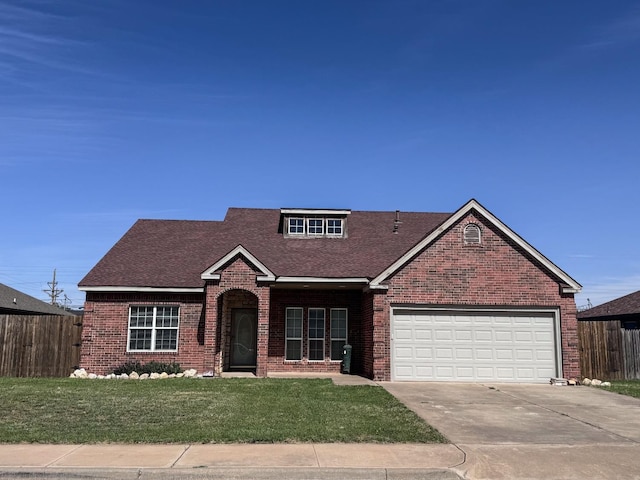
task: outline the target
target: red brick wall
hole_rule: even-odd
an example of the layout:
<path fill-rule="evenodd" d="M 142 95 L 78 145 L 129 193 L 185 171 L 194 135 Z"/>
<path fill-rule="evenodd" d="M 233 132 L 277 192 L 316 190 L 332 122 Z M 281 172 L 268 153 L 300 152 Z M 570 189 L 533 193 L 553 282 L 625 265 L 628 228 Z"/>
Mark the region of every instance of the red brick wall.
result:
<path fill-rule="evenodd" d="M 90 373 L 103 374 L 111 373 L 113 369 L 128 361 L 139 361 L 144 364 L 151 361 L 164 362 L 178 362 L 184 369 L 195 368 L 200 371 L 203 369 L 204 334 L 203 299 L 203 294 L 152 294 L 87 292 L 84 314 L 80 365 Z M 129 309 L 131 306 L 146 305 L 154 306 L 163 305 L 176 305 L 180 307 L 180 314 L 177 352 L 127 352 L 128 321 Z"/>
<path fill-rule="evenodd" d="M 330 361 L 330 308 L 348 308 L 348 342 L 352 347 L 352 373 L 363 372 L 367 354 L 365 349 L 366 339 L 363 335 L 361 307 L 362 309 L 362 292 L 353 290 L 289 290 L 273 289 L 271 295 L 270 324 L 270 333 L 268 353 L 268 371 L 273 372 L 340 372 L 340 361 Z M 287 307 L 303 307 L 303 359 L 299 361 L 285 361 L 284 357 L 285 347 L 285 311 Z M 308 337 L 308 308 L 325 308 L 325 361 L 307 361 Z"/>
<path fill-rule="evenodd" d="M 390 308 L 392 304 L 413 303 L 432 305 L 470 305 L 526 307 L 556 307 L 560 309 L 563 359 L 563 376 L 568 377 L 579 377 L 576 308 L 573 294 L 561 294 L 557 281 L 537 266 L 512 242 L 480 217 L 471 214 L 455 225 L 434 243 L 388 280 L 389 288 L 386 295 L 375 295 L 374 310 L 373 359 L 373 377 L 380 380 L 390 380 Z M 464 245 L 462 230 L 470 221 L 479 224 L 482 230 L 482 245 Z"/>
<path fill-rule="evenodd" d="M 257 376 L 266 376 L 267 354 L 269 330 L 269 312 L 270 288 L 257 283 L 256 278 L 256 272 L 240 257 L 236 257 L 222 270 L 220 281 L 208 281 L 206 287 L 206 317 L 204 363 L 206 370 L 212 370 L 219 375 L 227 364 L 228 349 L 223 348 L 228 344 L 226 340 L 226 332 L 230 323 L 230 309 L 225 309 L 225 295 L 229 295 L 228 300 L 232 302 L 237 294 L 231 292 L 243 291 L 253 295 L 256 299 L 255 305 L 258 310 L 258 326 L 257 341 L 258 345 L 257 360 Z"/>

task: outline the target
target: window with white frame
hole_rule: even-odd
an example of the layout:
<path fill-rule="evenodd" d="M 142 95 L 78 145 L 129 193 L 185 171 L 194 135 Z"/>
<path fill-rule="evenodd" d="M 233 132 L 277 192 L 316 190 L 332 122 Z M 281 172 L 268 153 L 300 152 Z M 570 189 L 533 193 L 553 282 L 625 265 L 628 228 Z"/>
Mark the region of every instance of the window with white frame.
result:
<path fill-rule="evenodd" d="M 327 225 L 326 227 L 327 235 L 331 235 L 340 236 L 343 234 L 343 223 L 342 219 L 327 219 Z"/>
<path fill-rule="evenodd" d="M 309 308 L 308 313 L 308 342 L 309 346 L 308 351 L 308 359 L 311 361 L 319 361 L 324 360 L 325 356 L 325 308 Z"/>
<path fill-rule="evenodd" d="M 293 217 L 288 219 L 288 233 L 294 235 L 302 235 L 305 233 L 304 226 L 304 218 L 297 218 Z"/>
<path fill-rule="evenodd" d="M 320 218 L 308 218 L 308 235 L 324 235 L 324 219 Z"/>
<path fill-rule="evenodd" d="M 129 313 L 128 344 L 128 351 L 177 351 L 179 321 L 179 306 L 131 306 Z"/>
<path fill-rule="evenodd" d="M 303 309 L 296 307 L 290 307 L 286 309 L 285 329 L 286 333 L 285 344 L 285 360 L 302 360 L 303 324 Z"/>
<path fill-rule="evenodd" d="M 343 348 L 347 341 L 347 308 L 335 308 L 330 310 L 330 331 L 331 335 L 330 358 L 333 361 L 340 361 L 343 357 Z"/>

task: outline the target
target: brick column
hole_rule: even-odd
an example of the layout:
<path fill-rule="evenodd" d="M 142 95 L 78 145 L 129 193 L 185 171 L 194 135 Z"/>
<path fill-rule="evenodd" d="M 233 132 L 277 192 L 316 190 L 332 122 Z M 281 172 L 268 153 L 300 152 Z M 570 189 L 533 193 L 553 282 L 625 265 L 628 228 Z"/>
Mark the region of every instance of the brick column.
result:
<path fill-rule="evenodd" d="M 205 316 L 204 339 L 204 367 L 205 371 L 212 371 L 219 373 L 220 354 L 217 342 L 218 337 L 217 333 L 218 327 L 218 296 L 220 292 L 220 287 L 211 283 L 207 283 L 205 290 Z"/>
<path fill-rule="evenodd" d="M 261 377 L 266 377 L 268 372 L 267 368 L 268 362 L 269 330 L 270 289 L 269 287 L 260 287 L 258 290 L 258 303 L 257 336 L 257 361 L 256 376 Z"/>
<path fill-rule="evenodd" d="M 390 381 L 390 328 L 389 307 L 386 294 L 386 291 L 375 291 L 373 298 L 373 379 L 379 381 Z"/>

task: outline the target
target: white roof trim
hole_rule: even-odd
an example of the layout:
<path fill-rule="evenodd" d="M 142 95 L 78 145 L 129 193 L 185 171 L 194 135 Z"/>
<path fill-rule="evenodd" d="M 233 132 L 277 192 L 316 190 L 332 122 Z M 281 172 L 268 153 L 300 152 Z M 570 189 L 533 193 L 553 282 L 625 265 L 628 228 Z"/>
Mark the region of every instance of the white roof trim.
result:
<path fill-rule="evenodd" d="M 347 215 L 351 214 L 351 210 L 347 210 L 317 209 L 303 209 L 285 208 L 281 208 L 281 214 L 287 214 L 310 215 Z"/>
<path fill-rule="evenodd" d="M 204 292 L 204 288 L 200 287 L 158 287 L 136 286 L 80 286 L 77 288 L 81 291 L 90 292 L 151 292 L 174 293 L 200 293 Z"/>
<path fill-rule="evenodd" d="M 368 283 L 368 279 L 363 277 L 362 278 L 358 277 L 334 278 L 328 277 L 303 277 L 283 276 L 277 278 L 276 281 L 278 283 L 364 283 L 364 284 Z"/>
<path fill-rule="evenodd" d="M 397 271 L 430 244 L 436 240 L 441 234 L 465 216 L 472 210 L 475 210 L 484 217 L 497 228 L 538 262 L 550 271 L 563 283 L 562 288 L 563 293 L 577 293 L 581 291 L 582 286 L 565 272 L 558 267 L 481 205 L 476 200 L 472 199 L 463 206 L 443 223 L 435 230 L 412 248 L 404 255 L 371 281 L 370 288 L 378 288 L 380 283 L 384 281 Z"/>
<path fill-rule="evenodd" d="M 202 273 L 200 277 L 204 280 L 220 280 L 220 274 L 214 273 L 226 264 L 230 260 L 237 255 L 241 255 L 257 268 L 262 274 L 258 279 L 264 281 L 271 281 L 275 280 L 275 275 L 261 262 L 246 249 L 241 245 L 239 245 L 232 250 Z"/>

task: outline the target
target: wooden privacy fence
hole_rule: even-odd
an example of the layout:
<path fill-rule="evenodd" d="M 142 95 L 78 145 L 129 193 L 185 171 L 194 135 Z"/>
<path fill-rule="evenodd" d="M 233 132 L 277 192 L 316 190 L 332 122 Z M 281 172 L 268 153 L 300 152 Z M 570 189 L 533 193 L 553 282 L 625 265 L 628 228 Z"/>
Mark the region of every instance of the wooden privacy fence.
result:
<path fill-rule="evenodd" d="M 27 377 L 67 377 L 79 363 L 82 326 L 82 317 L 76 316 L 5 315 L 0 315 L 0 376 Z"/>
<path fill-rule="evenodd" d="M 603 380 L 619 380 L 640 379 L 640 329 L 623 329 L 619 320 L 606 320 L 604 321 L 578 321 L 578 328 L 581 372 L 583 377 L 596 378 Z"/>

